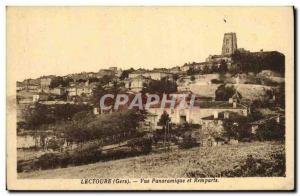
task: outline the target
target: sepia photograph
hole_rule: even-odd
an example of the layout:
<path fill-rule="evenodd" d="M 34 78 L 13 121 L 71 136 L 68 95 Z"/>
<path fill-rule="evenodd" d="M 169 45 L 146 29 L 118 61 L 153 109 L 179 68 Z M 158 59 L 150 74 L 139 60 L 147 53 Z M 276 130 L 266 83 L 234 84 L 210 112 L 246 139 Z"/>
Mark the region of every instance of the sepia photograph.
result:
<path fill-rule="evenodd" d="M 6 92 L 7 110 L 6 150 L 7 158 L 7 190 L 204 190 L 294 190 L 294 149 L 294 10 L 293 6 L 277 7 L 206 7 L 196 6 L 158 7 L 141 7 L 69 6 L 41 7 L 6 6 L 6 62 L 7 88 Z"/>

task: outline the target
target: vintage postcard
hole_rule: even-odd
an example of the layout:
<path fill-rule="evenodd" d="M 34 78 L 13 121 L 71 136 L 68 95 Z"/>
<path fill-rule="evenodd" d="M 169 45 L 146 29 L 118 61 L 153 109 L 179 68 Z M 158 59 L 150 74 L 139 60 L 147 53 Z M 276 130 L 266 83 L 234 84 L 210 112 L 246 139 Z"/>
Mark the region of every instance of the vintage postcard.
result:
<path fill-rule="evenodd" d="M 294 136 L 294 7 L 103 7 L 99 6 L 81 7 L 34 7 L 8 6 L 6 10 L 7 94 L 7 190 L 186 190 L 283 190 L 290 191 L 295 189 Z"/>

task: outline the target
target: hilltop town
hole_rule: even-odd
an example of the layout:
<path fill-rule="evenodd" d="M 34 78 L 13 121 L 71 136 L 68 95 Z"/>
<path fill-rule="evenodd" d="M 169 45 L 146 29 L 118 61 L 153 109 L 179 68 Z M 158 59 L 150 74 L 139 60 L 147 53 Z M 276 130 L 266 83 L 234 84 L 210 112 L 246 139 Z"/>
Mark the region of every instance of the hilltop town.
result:
<path fill-rule="evenodd" d="M 130 69 L 122 70 L 117 67 L 111 67 L 107 69 L 101 69 L 97 72 L 86 72 L 70 74 L 63 76 L 49 75 L 17 82 L 17 126 L 18 172 L 31 171 L 37 168 L 50 169 L 92 163 L 98 161 L 116 159 L 143 154 L 163 152 L 174 149 L 183 149 L 195 147 L 210 147 L 228 145 L 237 145 L 243 142 L 276 140 L 284 142 L 285 128 L 285 55 L 277 51 L 266 51 L 262 50 L 253 52 L 243 48 L 238 48 L 237 37 L 236 33 L 225 33 L 223 40 L 220 44 L 221 54 L 210 55 L 202 62 L 188 62 L 183 65 L 170 68 L 148 69 Z M 100 97 L 107 93 L 133 96 L 140 93 L 143 95 L 152 94 L 184 95 L 188 97 L 196 95 L 195 103 L 198 109 L 188 109 L 164 108 L 154 105 L 146 111 L 129 111 L 125 106 L 120 110 L 103 111 L 99 105 Z M 45 164 L 50 160 L 54 161 L 52 165 Z M 87 155 L 80 158 L 78 153 Z M 102 155 L 97 157 L 97 153 Z"/>

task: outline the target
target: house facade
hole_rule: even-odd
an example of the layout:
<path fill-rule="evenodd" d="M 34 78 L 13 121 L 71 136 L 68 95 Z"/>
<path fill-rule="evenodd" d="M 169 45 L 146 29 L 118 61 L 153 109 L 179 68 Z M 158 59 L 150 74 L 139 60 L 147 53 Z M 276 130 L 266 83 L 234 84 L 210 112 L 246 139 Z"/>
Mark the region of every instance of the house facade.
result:
<path fill-rule="evenodd" d="M 132 91 L 133 92 L 137 93 L 142 91 L 146 84 L 150 84 L 148 83 L 152 80 L 149 78 L 145 77 L 141 75 L 139 75 L 133 78 L 130 78 L 125 81 L 125 88 L 126 88 Z"/>
<path fill-rule="evenodd" d="M 213 116 L 212 120 L 216 120 L 219 119 L 220 121 L 220 115 L 223 115 L 225 113 L 232 112 L 240 115 L 247 116 L 248 114 L 248 108 L 245 106 L 238 103 L 218 102 L 213 102 L 211 103 L 215 103 L 210 106 L 203 105 L 203 107 L 200 106 L 203 104 L 196 104 L 195 108 L 191 109 L 187 108 L 183 109 L 178 109 L 175 107 L 174 109 L 168 108 L 152 107 L 148 109 L 149 114 L 151 114 L 151 117 L 147 120 L 153 123 L 153 128 L 157 128 L 157 124 L 162 114 L 165 112 L 170 116 L 171 122 L 172 123 L 180 125 L 185 123 L 198 124 L 202 125 L 208 122 L 204 118 Z"/>
<path fill-rule="evenodd" d="M 66 93 L 66 89 L 62 87 L 55 87 L 57 88 L 50 89 L 50 93 L 55 95 L 59 95 L 60 96 Z"/>

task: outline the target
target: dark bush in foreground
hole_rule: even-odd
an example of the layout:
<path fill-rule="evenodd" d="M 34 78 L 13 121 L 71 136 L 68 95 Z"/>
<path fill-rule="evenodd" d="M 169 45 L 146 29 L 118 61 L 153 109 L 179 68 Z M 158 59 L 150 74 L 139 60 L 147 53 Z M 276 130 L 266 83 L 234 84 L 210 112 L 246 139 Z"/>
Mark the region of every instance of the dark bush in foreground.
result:
<path fill-rule="evenodd" d="M 42 169 L 51 169 L 56 168 L 59 164 L 59 155 L 55 153 L 47 153 L 45 154 L 40 157 L 39 158 L 37 162 L 37 166 Z"/>
<path fill-rule="evenodd" d="M 239 165 L 235 165 L 234 169 L 229 170 L 225 170 L 218 174 L 215 174 L 207 173 L 207 171 L 199 170 L 190 171 L 186 173 L 186 176 L 190 178 L 196 178 L 219 177 L 284 177 L 285 175 L 286 162 L 285 161 L 285 153 L 279 152 L 272 154 L 269 159 L 267 159 L 253 158 L 252 155 L 248 155 L 247 159 Z"/>
<path fill-rule="evenodd" d="M 211 82 L 213 84 L 222 84 L 224 82 L 222 80 L 214 79 L 212 79 Z"/>
<path fill-rule="evenodd" d="M 93 143 L 89 143 L 82 146 L 71 152 L 59 153 L 47 153 L 35 160 L 37 161 L 18 162 L 17 172 L 30 171 L 38 169 L 46 170 L 44 169 L 64 168 L 68 166 L 75 165 L 81 165 L 93 163 L 100 161 L 106 161 L 120 159 L 128 157 L 136 156 L 149 153 L 152 149 L 152 142 L 151 138 L 147 138 L 138 138 L 130 141 L 128 146 L 118 147 L 104 151 L 102 151 L 97 142 Z"/>
<path fill-rule="evenodd" d="M 140 153 L 144 153 L 146 154 L 152 151 L 152 140 L 153 139 L 144 137 L 142 138 L 138 138 L 134 139 L 129 142 L 128 143 L 128 144 L 132 149 L 142 152 Z"/>
<path fill-rule="evenodd" d="M 45 169 L 52 169 L 61 167 L 63 168 L 68 166 L 69 165 L 78 165 L 91 163 L 99 161 L 101 158 L 101 150 L 97 144 L 87 144 L 86 146 L 80 147 L 74 151 L 70 153 L 69 152 L 61 153 L 47 153 L 38 158 L 38 160 L 36 163 L 36 168 Z M 19 171 L 22 171 L 21 166 L 20 167 Z M 28 164 L 26 165 L 30 165 L 32 164 Z"/>
<path fill-rule="evenodd" d="M 256 132 L 256 137 L 261 141 L 268 141 L 273 140 L 284 141 L 285 139 L 285 126 L 282 124 L 277 123 L 275 120 L 272 120 L 262 125 L 261 126 Z"/>
<path fill-rule="evenodd" d="M 197 143 L 196 139 L 192 137 L 190 133 L 186 133 L 185 135 L 184 133 L 183 140 L 180 144 L 179 142 L 179 147 L 183 149 L 193 148 L 194 147 L 199 146 L 199 143 Z"/>
<path fill-rule="evenodd" d="M 245 162 L 245 163 L 240 166 L 236 166 L 233 170 L 226 170 L 222 172 L 221 171 L 221 176 L 224 177 L 262 177 L 281 176 L 281 177 L 285 176 L 285 170 L 286 166 L 285 161 L 285 154 L 283 153 L 276 153 L 271 155 L 270 160 L 266 160 L 262 159 L 254 158 L 250 155 L 248 157 Z"/>
<path fill-rule="evenodd" d="M 91 144 L 86 144 L 86 145 L 82 147 L 78 147 L 74 152 L 70 153 L 69 157 L 68 164 L 79 165 L 91 163 L 97 162 L 97 161 L 101 160 L 101 154 L 102 152 L 98 144 L 96 143 L 89 143 Z"/>
<path fill-rule="evenodd" d="M 17 161 L 17 172 L 27 172 L 32 171 L 38 169 L 37 166 L 38 166 L 37 161 L 39 160 L 35 159 L 33 160 L 23 160 Z"/>

